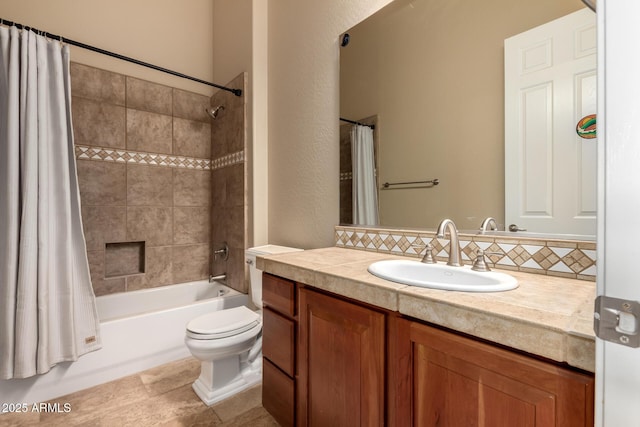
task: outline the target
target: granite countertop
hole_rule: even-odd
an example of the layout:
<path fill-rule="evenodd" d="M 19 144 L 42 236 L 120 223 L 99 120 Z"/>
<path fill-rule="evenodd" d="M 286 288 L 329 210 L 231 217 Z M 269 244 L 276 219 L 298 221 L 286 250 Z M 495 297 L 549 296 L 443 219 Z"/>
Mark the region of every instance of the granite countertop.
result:
<path fill-rule="evenodd" d="M 593 282 L 535 274 L 501 270 L 515 277 L 519 283 L 519 288 L 510 291 L 487 293 L 474 293 L 438 290 L 403 285 L 378 278 L 368 273 L 367 268 L 372 262 L 387 259 L 408 259 L 404 257 L 380 253 L 334 247 L 258 257 L 256 266 L 263 271 L 350 298 L 497 343 L 595 373 L 595 336 L 593 330 L 593 306 L 596 290 Z"/>

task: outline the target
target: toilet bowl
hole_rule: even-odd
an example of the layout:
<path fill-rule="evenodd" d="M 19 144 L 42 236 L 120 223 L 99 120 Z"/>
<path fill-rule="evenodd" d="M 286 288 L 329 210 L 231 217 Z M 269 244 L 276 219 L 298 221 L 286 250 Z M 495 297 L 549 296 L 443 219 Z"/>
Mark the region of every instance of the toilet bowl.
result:
<path fill-rule="evenodd" d="M 185 344 L 193 356 L 201 361 L 201 373 L 192 386 L 195 392 L 205 404 L 210 405 L 233 395 L 260 382 L 262 375 L 261 333 L 262 329 L 262 311 L 253 311 L 245 306 L 241 306 L 208 313 L 195 318 L 188 322 L 186 329 Z M 250 287 L 253 304 L 260 309 L 262 305 L 262 282 L 261 271 L 256 268 L 255 263 L 256 255 L 262 255 L 300 251 L 300 249 L 271 245 L 246 249 L 245 256 L 250 272 Z"/>

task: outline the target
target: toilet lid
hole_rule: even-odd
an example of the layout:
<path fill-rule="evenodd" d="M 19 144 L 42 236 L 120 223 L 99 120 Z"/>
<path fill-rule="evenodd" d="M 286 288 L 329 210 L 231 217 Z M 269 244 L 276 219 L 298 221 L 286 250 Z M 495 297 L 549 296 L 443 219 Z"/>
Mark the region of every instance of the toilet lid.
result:
<path fill-rule="evenodd" d="M 244 306 L 217 311 L 200 316 L 193 319 L 187 324 L 187 330 L 193 337 L 202 336 L 202 339 L 211 339 L 222 338 L 239 334 L 256 326 L 259 322 L 261 316 Z"/>

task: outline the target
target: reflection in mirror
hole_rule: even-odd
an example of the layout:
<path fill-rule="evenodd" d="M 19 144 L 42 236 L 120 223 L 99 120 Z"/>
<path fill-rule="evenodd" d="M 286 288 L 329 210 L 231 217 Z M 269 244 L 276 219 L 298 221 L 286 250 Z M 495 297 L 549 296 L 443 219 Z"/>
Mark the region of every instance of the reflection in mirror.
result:
<path fill-rule="evenodd" d="M 379 202 L 378 204 L 379 193 L 377 190 L 380 186 L 377 174 L 379 166 L 378 160 L 379 156 L 378 136 L 378 132 L 376 128 L 377 118 L 374 116 L 355 121 L 343 118 L 339 119 L 349 125 L 340 126 L 340 224 L 356 224 L 379 225 Z M 375 221 L 365 221 L 356 214 L 354 216 L 355 205 L 358 200 L 358 196 L 354 197 L 354 188 L 357 188 L 357 184 L 354 178 L 354 167 L 352 130 L 359 127 L 355 125 L 363 126 L 367 126 L 371 129 L 373 145 L 373 170 L 374 178 L 373 187 L 375 202 L 369 194 L 368 196 L 369 203 L 372 204 L 377 216 Z M 361 194 L 360 198 L 364 199 L 367 195 Z"/>
<path fill-rule="evenodd" d="M 375 172 L 376 166 L 374 150 L 374 129 L 368 126 L 359 124 L 355 124 L 351 129 L 350 135 L 352 166 L 352 189 L 353 207 L 352 211 L 354 223 L 378 225 L 378 210 L 376 173 Z"/>
<path fill-rule="evenodd" d="M 505 73 L 504 43 L 506 39 L 583 8 L 582 0 L 544 0 L 524 2 L 509 0 L 488 0 L 484 2 L 420 0 L 396 0 L 349 31 L 349 45 L 340 48 L 340 117 L 376 125 L 374 133 L 379 204 L 379 224 L 386 227 L 432 229 L 444 218 L 452 218 L 461 230 L 477 230 L 486 217 L 495 217 L 500 230 L 505 230 Z M 341 130 L 341 224 L 354 223 L 347 206 L 351 201 L 347 139 L 351 124 L 343 124 Z M 399 187 L 383 189 L 380 183 L 424 181 L 439 179 L 439 186 L 425 185 L 414 188 Z M 555 234 L 559 232 L 528 227 L 528 231 Z M 577 234 L 563 228 L 562 234 Z"/>

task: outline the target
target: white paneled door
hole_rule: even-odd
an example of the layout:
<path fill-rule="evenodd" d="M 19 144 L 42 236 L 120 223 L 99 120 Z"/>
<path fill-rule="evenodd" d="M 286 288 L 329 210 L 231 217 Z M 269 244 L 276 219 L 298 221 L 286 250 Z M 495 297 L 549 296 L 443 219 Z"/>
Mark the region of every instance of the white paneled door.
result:
<path fill-rule="evenodd" d="M 596 112 L 597 102 L 596 47 L 596 14 L 586 8 L 505 40 L 505 225 L 516 224 L 519 228 L 537 232 L 569 234 L 596 235 L 596 167 L 597 139 L 584 139 L 577 135 L 576 126 L 580 119 Z"/>

